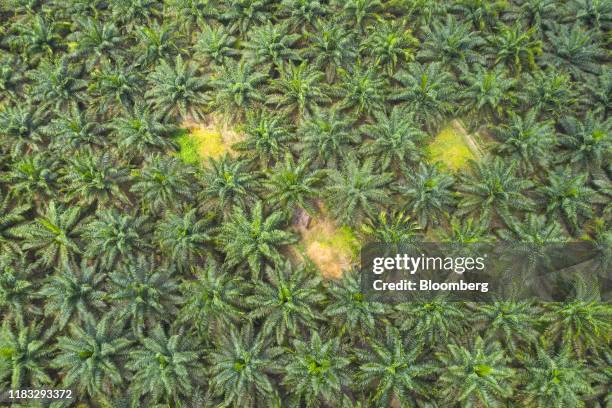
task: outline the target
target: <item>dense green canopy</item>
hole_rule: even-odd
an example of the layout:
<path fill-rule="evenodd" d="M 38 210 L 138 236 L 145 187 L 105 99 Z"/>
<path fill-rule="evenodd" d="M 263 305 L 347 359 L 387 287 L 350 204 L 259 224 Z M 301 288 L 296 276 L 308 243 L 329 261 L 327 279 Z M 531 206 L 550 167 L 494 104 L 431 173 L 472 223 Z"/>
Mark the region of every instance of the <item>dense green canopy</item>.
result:
<path fill-rule="evenodd" d="M 306 259 L 299 236 L 307 226 L 299 220 L 324 218 L 360 241 L 402 242 L 429 239 L 464 242 L 520 239 L 529 242 L 592 240 L 611 260 L 612 170 L 610 35 L 612 4 L 604 0 L 86 0 L 0 0 L 0 389 L 73 389 L 76 402 L 93 407 L 511 407 L 610 407 L 612 308 L 595 294 L 563 304 L 501 302 L 480 305 L 444 302 L 385 304 L 370 301 L 360 290 L 358 274 L 350 264 L 339 281 L 323 279 L 317 264 Z M 229 127 L 238 140 L 227 154 L 197 163 L 182 161 L 176 139 L 189 126 Z M 474 161 L 458 169 L 433 159 L 429 146 L 449 123 L 466 126 Z M 14 406 L 48 406 L 29 399 Z"/>

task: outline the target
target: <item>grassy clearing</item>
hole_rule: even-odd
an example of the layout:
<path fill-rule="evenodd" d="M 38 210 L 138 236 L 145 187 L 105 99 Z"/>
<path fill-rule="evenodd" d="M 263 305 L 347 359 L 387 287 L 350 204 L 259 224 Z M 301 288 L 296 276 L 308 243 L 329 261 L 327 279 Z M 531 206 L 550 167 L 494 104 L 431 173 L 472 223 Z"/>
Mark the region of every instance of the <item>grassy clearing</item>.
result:
<path fill-rule="evenodd" d="M 434 139 L 428 147 L 428 152 L 429 160 L 433 162 L 440 161 L 446 165 L 451 170 L 456 171 L 466 167 L 470 160 L 475 160 L 481 156 L 480 149 L 463 128 L 458 121 L 453 121 L 446 126 Z"/>
<path fill-rule="evenodd" d="M 325 278 L 338 279 L 342 276 L 343 271 L 348 270 L 357 259 L 360 246 L 358 239 L 350 228 L 346 227 L 338 227 L 330 219 L 323 217 L 313 219 L 309 228 L 301 228 L 300 231 L 302 238 L 295 248 L 300 255 L 309 259 L 315 264 Z"/>
<path fill-rule="evenodd" d="M 182 161 L 188 164 L 198 164 L 200 159 L 197 152 L 198 144 L 196 140 L 190 136 L 188 129 L 180 129 L 174 139 L 178 145 L 179 149 L 178 156 Z"/>
<path fill-rule="evenodd" d="M 432 162 L 440 161 L 453 171 L 456 171 L 467 166 L 468 163 L 475 158 L 468 146 L 464 141 L 462 136 L 450 125 L 442 130 L 434 139 L 428 148 L 429 158 Z"/>
<path fill-rule="evenodd" d="M 242 139 L 242 136 L 233 129 L 221 124 L 217 119 L 211 118 L 208 123 L 184 122 L 182 128 L 175 139 L 179 146 L 179 157 L 185 162 L 191 164 L 206 163 L 209 158 L 218 158 L 227 153 L 232 155 L 236 152 L 230 147 L 235 143 Z"/>

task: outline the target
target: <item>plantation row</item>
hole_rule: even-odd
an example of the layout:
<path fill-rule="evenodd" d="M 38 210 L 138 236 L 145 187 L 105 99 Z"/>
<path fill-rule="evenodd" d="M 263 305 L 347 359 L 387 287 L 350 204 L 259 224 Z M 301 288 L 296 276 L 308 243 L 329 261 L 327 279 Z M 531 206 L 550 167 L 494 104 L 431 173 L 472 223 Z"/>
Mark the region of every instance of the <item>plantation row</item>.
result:
<path fill-rule="evenodd" d="M 134 407 L 512 407 L 607 407 L 610 401 L 612 309 L 593 292 L 563 304 L 503 301 L 487 304 L 436 302 L 393 305 L 374 302 L 361 293 L 356 265 L 348 266 L 339 280 L 323 279 L 320 266 L 302 252 L 309 220 L 338 227 L 362 244 L 431 241 L 469 243 L 502 240 L 541 244 L 588 239 L 598 247 L 604 272 L 610 270 L 611 248 L 612 144 L 610 134 L 610 2 L 593 0 L 449 1 L 171 0 L 3 0 L 0 9 L 0 390 L 35 388 L 74 389 L 75 400 L 53 406 Z M 210 122 L 231 127 L 239 139 L 225 155 L 185 163 L 176 138 Z M 462 120 L 481 155 L 456 169 L 431 152 L 437 134 L 453 120 Z M 14 406 L 39 406 L 30 399 Z"/>

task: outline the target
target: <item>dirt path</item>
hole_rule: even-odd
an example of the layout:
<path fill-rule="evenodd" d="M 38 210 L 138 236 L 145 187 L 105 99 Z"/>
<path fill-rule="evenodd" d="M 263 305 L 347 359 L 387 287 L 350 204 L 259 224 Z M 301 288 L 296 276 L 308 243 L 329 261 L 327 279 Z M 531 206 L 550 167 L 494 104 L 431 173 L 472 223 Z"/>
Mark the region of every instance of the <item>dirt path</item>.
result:
<path fill-rule="evenodd" d="M 451 125 L 456 132 L 461 135 L 467 145 L 472 152 L 478 159 L 482 159 L 484 156 L 484 152 L 476 142 L 471 134 L 469 134 L 463 125 L 460 120 L 456 119 L 451 122 Z"/>

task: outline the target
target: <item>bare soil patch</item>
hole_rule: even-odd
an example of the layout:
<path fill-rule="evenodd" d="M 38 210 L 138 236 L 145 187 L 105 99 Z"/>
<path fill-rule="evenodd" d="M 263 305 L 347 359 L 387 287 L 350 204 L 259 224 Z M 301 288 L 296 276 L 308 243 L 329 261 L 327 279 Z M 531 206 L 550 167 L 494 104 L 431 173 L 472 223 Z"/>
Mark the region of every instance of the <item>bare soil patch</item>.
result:
<path fill-rule="evenodd" d="M 351 268 L 356 261 L 359 248 L 359 242 L 351 229 L 345 226 L 338 227 L 333 220 L 322 214 L 309 220 L 308 224 L 302 223 L 294 224 L 294 228 L 300 233 L 301 239 L 298 244 L 293 247 L 293 252 L 300 258 L 306 258 L 313 262 L 319 270 L 324 278 L 331 279 L 337 279 L 341 278 L 343 272 Z"/>

